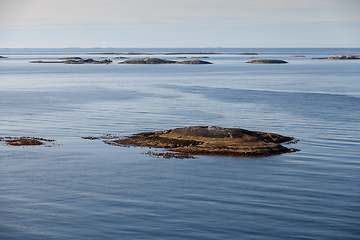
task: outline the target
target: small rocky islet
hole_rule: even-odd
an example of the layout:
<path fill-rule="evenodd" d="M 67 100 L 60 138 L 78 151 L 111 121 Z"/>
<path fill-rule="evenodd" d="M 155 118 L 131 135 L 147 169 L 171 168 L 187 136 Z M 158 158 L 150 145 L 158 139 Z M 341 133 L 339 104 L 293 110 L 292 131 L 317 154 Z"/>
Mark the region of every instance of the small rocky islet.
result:
<path fill-rule="evenodd" d="M 121 62 L 118 63 L 121 64 L 213 64 L 210 62 L 197 59 L 181 61 L 173 61 L 164 59 L 154 58 L 144 58 L 140 59 L 134 59 L 128 60 Z"/>
<path fill-rule="evenodd" d="M 335 55 L 327 57 L 315 57 L 311 59 L 327 59 L 338 60 L 336 59 L 341 60 L 347 60 L 356 59 L 360 59 L 360 54 L 356 54 L 352 55 Z"/>
<path fill-rule="evenodd" d="M 79 57 L 65 57 L 59 59 L 64 61 L 44 61 L 40 60 L 34 61 L 30 61 L 30 63 L 56 63 L 73 64 L 108 64 L 112 63 L 112 60 L 108 59 L 100 60 L 95 60 L 90 58 L 86 59 L 83 59 Z"/>
<path fill-rule="evenodd" d="M 239 128 L 229 128 L 210 126 L 189 126 L 191 127 L 177 128 L 168 130 L 151 132 L 142 132 L 122 139 L 112 140 L 104 140 L 105 143 L 117 146 L 133 146 L 155 148 L 162 148 L 177 154 L 171 154 L 157 153 L 150 151 L 145 154 L 153 156 L 161 156 L 165 158 L 192 158 L 196 155 L 215 155 L 249 157 L 262 157 L 298 151 L 298 149 L 288 148 L 280 144 L 283 143 L 295 143 L 294 138 L 290 137 L 282 136 L 278 134 L 267 132 L 251 131 Z M 100 138 L 86 137 L 85 139 L 95 140 Z"/>
<path fill-rule="evenodd" d="M 37 146 L 44 145 L 48 147 L 53 146 L 55 146 L 55 140 L 49 139 L 40 138 L 32 137 L 2 137 L 1 139 L 0 137 L 0 141 L 5 142 L 6 145 L 13 146 Z"/>
<path fill-rule="evenodd" d="M 122 64 L 213 64 L 210 62 L 197 59 L 196 59 L 181 61 L 174 61 L 163 59 L 155 58 L 151 58 L 147 57 L 149 58 L 135 59 L 130 59 L 125 61 L 119 62 L 117 63 Z M 66 57 L 58 59 L 63 61 L 44 61 L 42 60 L 30 61 L 30 63 L 54 63 L 73 64 L 109 64 L 113 62 L 113 61 L 109 59 L 99 60 L 95 60 L 90 58 L 88 59 L 84 59 L 77 57 Z M 124 57 L 118 57 L 121 58 L 126 58 Z"/>

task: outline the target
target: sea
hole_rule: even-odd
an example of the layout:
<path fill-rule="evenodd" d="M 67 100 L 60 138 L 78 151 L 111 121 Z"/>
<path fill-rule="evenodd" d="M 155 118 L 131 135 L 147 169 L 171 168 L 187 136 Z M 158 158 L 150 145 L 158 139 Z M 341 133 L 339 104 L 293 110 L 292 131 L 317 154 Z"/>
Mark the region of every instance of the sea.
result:
<path fill-rule="evenodd" d="M 311 58 L 343 54 L 360 54 L 360 48 L 104 48 L 75 48 L 29 49 L 1 48 L 0 71 L 0 138 L 30 137 L 56 140 L 44 146 L 10 146 L 0 141 L 0 239 L 250 239 L 360 239 L 360 60 L 332 60 Z M 239 128 L 255 131 L 272 132 L 297 139 L 297 143 L 291 146 L 301 151 L 266 157 L 197 156 L 193 159 L 168 159 L 144 154 L 150 150 L 162 153 L 166 150 L 135 147 L 121 147 L 104 144 L 103 138 L 119 138 L 142 132 L 163 130 L 188 126 L 213 126 Z M 131 59 L 153 57 L 178 61 L 203 57 L 214 64 L 200 65 L 172 64 L 116 64 L 127 59 L 113 59 L 120 56 Z M 112 64 L 29 63 L 36 60 L 55 61 L 63 57 L 75 57 L 113 60 Z M 271 59 L 286 60 L 288 64 L 251 64 L 246 62 L 257 59 Z M 102 53 L 130 53 L 145 53 L 153 55 L 112 55 Z M 236 55 L 244 52 L 256 53 L 259 55 Z M 83 137 L 102 137 L 93 141 Z M 185 53 L 180 55 L 164 55 L 167 53 Z"/>

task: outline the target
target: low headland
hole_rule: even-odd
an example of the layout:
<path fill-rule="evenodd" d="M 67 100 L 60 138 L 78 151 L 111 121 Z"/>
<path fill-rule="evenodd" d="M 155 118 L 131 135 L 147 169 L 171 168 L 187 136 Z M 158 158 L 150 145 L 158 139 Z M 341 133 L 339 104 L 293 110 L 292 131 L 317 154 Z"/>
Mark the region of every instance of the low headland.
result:
<path fill-rule="evenodd" d="M 229 128 L 210 126 L 189 126 L 191 127 L 177 128 L 168 130 L 151 132 L 143 132 L 122 139 L 114 140 L 104 140 L 105 143 L 112 145 L 125 147 L 130 146 L 157 148 L 162 148 L 178 154 L 173 155 L 169 154 L 165 155 L 164 153 L 148 152 L 146 154 L 154 156 L 161 156 L 167 158 L 171 157 L 178 158 L 193 158 L 193 155 L 216 155 L 231 156 L 254 157 L 262 157 L 298 151 L 298 149 L 288 148 L 280 144 L 283 143 L 295 143 L 294 138 L 290 137 L 282 136 L 278 134 L 267 132 L 251 131 L 239 128 Z M 93 140 L 99 138 L 88 137 L 84 138 Z"/>

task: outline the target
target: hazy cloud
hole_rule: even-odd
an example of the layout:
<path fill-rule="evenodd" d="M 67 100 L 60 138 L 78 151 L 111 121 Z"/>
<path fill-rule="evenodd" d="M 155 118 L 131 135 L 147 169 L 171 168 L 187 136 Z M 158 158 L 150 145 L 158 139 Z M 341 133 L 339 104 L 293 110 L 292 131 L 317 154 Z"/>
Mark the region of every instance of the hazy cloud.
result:
<path fill-rule="evenodd" d="M 152 21 L 182 21 L 187 17 L 196 17 L 208 20 L 211 18 L 217 18 L 216 21 L 220 21 L 227 20 L 222 18 L 234 17 L 243 18 L 250 17 L 254 18 L 258 17 L 276 20 L 301 21 L 305 22 L 312 21 L 360 21 L 358 11 L 360 11 L 360 5 L 358 0 L 247 0 L 134 0 L 25 0 L 2 0 L 0 3 L 0 20 L 3 26 L 26 25 L 75 23 L 73 24 L 94 22 L 105 23 L 120 23 Z"/>
<path fill-rule="evenodd" d="M 116 46 L 116 41 L 121 38 L 120 44 L 137 43 L 134 39 L 146 33 L 150 46 L 152 38 L 157 45 L 159 40 L 186 43 L 185 38 L 192 37 L 187 46 L 197 37 L 200 44 L 205 39 L 209 42 L 208 46 L 213 46 L 257 44 L 265 40 L 267 46 L 271 46 L 271 42 L 279 44 L 286 38 L 286 43 L 296 47 L 304 43 L 319 42 L 329 43 L 319 46 L 332 46 L 329 40 L 333 39 L 333 44 L 344 43 L 335 46 L 354 46 L 355 39 L 360 39 L 360 0 L 355 0 L 0 0 L 0 46 L 31 44 L 30 41 L 39 42 L 41 37 L 43 43 L 39 46 L 45 46 L 48 42 L 78 46 L 84 39 L 93 41 L 86 44 L 98 46 L 103 44 Z M 94 35 L 111 36 L 106 38 L 98 39 Z M 65 36 L 78 36 L 70 40 Z M 291 30 L 292 36 L 286 34 Z M 172 46 L 178 46 L 175 42 Z"/>

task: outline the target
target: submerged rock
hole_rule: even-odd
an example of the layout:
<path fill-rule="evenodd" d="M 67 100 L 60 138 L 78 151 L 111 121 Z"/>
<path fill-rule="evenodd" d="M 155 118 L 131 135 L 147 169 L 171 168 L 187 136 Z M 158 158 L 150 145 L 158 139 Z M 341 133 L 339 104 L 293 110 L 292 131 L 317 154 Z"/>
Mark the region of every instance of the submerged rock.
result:
<path fill-rule="evenodd" d="M 303 55 L 294 55 L 291 57 L 301 57 L 299 58 L 304 57 L 306 56 Z"/>
<path fill-rule="evenodd" d="M 9 57 L 0 56 L 0 58 L 7 58 Z"/>
<path fill-rule="evenodd" d="M 163 131 L 149 132 L 145 132 L 133 135 L 123 139 L 104 141 L 110 145 L 127 146 L 131 145 L 135 146 L 161 148 L 191 156 L 194 155 L 218 155 L 241 156 L 266 156 L 292 152 L 299 150 L 284 147 L 279 143 L 289 142 L 294 140 L 293 138 L 279 135 L 274 133 L 253 131 L 237 128 L 228 128 L 209 126 L 189 126 L 191 127 L 177 128 Z"/>
<path fill-rule="evenodd" d="M 264 64 L 279 64 L 288 63 L 288 62 L 281 60 L 269 59 L 266 59 L 262 60 L 253 60 L 246 63 Z"/>

